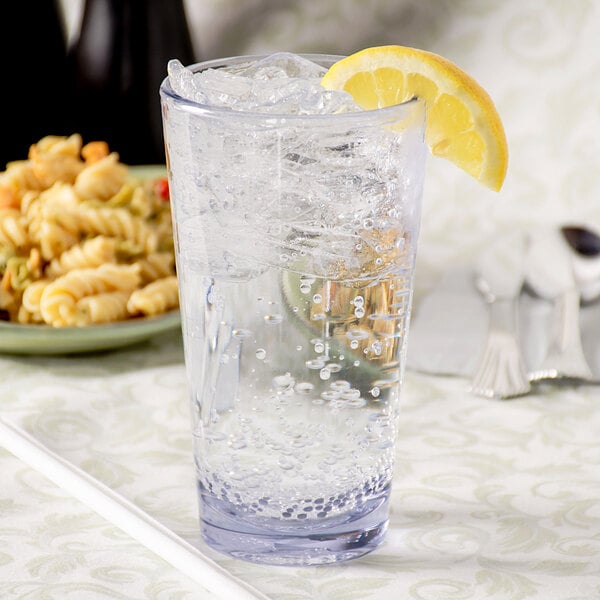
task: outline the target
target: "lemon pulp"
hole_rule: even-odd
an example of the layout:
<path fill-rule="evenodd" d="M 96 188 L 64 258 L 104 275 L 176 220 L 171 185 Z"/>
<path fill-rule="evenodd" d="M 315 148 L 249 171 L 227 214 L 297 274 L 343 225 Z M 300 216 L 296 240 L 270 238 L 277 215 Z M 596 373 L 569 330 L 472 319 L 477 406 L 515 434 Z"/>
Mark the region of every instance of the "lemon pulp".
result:
<path fill-rule="evenodd" d="M 447 159 L 484 185 L 496 191 L 501 189 L 506 175 L 508 160 L 507 140 L 502 122 L 491 97 L 473 78 L 449 60 L 431 52 L 403 46 L 392 45 L 365 49 L 344 58 L 332 65 L 321 81 L 324 88 L 332 90 L 345 90 L 362 109 L 369 110 L 391 106 L 418 97 L 425 101 L 427 109 L 425 141 L 433 155 Z"/>

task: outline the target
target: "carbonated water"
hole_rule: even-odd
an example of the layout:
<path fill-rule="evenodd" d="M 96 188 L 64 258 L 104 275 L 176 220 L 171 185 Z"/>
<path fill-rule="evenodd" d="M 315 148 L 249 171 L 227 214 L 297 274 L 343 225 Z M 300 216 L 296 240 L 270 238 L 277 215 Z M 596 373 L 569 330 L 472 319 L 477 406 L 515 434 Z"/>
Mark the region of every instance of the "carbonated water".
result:
<path fill-rule="evenodd" d="M 408 326 L 424 164 L 423 107 L 419 102 L 370 113 L 359 111 L 347 94 L 323 91 L 319 80 L 332 58 L 315 57 L 317 62 L 282 54 L 257 61 L 239 59 L 227 70 L 212 67 L 196 74 L 176 63 L 170 63 L 171 87 L 162 91 L 174 219 L 186 361 L 194 418 L 195 453 L 204 537 L 214 548 L 243 559 L 278 564 L 318 564 L 354 558 L 379 545 L 386 530 L 406 337 Z"/>

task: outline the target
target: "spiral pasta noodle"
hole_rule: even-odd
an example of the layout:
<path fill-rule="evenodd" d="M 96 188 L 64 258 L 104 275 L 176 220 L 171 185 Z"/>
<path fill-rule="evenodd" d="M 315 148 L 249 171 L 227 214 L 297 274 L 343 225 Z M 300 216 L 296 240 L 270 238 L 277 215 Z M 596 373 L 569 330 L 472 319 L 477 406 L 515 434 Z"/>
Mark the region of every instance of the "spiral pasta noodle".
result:
<path fill-rule="evenodd" d="M 10 162 L 0 174 L 0 320 L 58 327 L 91 325 L 160 314 L 178 306 L 177 281 L 174 261 L 170 206 L 162 185 L 156 180 L 141 180 L 130 175 L 128 166 L 120 162 L 118 153 L 110 151 L 105 141 L 94 141 L 84 145 L 80 134 L 68 136 L 46 136 L 31 146 L 27 159 Z"/>
<path fill-rule="evenodd" d="M 130 313 L 135 314 L 142 313 L 148 316 L 153 316 L 175 307 L 178 305 L 178 294 L 177 281 L 175 276 L 170 276 L 151 282 L 143 288 L 133 292 L 130 297 L 127 306 Z"/>
<path fill-rule="evenodd" d="M 14 209 L 5 209 L 0 211 L 0 245 L 8 246 L 15 250 L 26 246 L 28 241 L 28 236 L 25 219 L 21 215 L 19 211 Z"/>

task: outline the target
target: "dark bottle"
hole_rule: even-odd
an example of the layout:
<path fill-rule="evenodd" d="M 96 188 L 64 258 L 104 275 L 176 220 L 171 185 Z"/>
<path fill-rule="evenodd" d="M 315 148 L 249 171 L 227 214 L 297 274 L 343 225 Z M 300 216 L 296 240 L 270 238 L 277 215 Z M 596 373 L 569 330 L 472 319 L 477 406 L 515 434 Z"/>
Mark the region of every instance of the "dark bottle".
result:
<path fill-rule="evenodd" d="M 0 170 L 4 170 L 7 162 L 27 158 L 29 147 L 47 134 L 62 135 L 65 127 L 64 117 L 66 113 L 66 36 L 63 27 L 62 14 L 58 0 L 45 0 L 32 6 L 30 2 L 14 1 L 3 3 L 1 12 L 4 32 L 0 39 L 0 54 L 2 58 L 2 92 L 0 96 L 2 131 L 0 138 Z"/>
<path fill-rule="evenodd" d="M 103 140 L 109 143 L 110 150 L 118 152 L 121 160 L 128 164 L 163 164 L 165 160 L 159 93 L 159 87 L 166 74 L 168 60 L 178 58 L 184 65 L 196 62 L 183 0 L 85 0 L 80 33 L 69 52 L 69 65 L 72 84 L 70 125 L 71 133 L 81 133 L 84 142 Z"/>

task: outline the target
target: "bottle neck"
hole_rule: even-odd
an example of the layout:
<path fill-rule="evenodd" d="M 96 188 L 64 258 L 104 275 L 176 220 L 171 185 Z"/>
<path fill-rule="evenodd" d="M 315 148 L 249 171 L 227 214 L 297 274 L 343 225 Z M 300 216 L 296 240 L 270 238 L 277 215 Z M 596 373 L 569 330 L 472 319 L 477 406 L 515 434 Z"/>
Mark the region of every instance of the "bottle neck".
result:
<path fill-rule="evenodd" d="M 159 93 L 159 87 L 167 72 L 167 62 L 173 58 L 178 58 L 184 63 L 196 62 L 190 34 L 182 0 L 87 0 L 84 6 L 80 33 L 70 50 L 70 61 L 74 90 L 74 130 L 97 139 L 104 139 L 114 151 L 118 151 L 123 161 L 135 164 L 146 162 L 164 162 L 164 150 Z"/>

